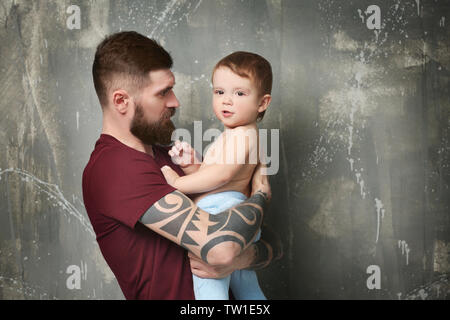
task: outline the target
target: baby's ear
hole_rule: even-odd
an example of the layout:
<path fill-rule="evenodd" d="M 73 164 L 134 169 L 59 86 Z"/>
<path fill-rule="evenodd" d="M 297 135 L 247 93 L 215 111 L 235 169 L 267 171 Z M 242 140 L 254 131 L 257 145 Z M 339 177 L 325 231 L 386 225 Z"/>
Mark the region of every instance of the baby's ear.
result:
<path fill-rule="evenodd" d="M 269 94 L 265 94 L 261 99 L 258 108 L 258 112 L 262 112 L 266 110 L 268 107 L 271 101 L 271 95 Z"/>

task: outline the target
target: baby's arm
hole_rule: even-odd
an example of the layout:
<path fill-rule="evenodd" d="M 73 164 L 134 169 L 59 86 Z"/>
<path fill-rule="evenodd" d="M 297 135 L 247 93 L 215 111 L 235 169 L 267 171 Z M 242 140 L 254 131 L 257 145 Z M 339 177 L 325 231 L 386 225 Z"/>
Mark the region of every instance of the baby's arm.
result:
<path fill-rule="evenodd" d="M 173 170 L 167 166 L 162 167 L 161 170 L 166 179 L 169 184 L 181 192 L 190 194 L 195 193 L 201 193 L 216 189 L 224 185 L 230 181 L 243 165 L 241 164 L 214 164 L 205 167 L 191 174 L 181 177 Z"/>
<path fill-rule="evenodd" d="M 171 157 L 173 162 L 181 167 L 181 168 L 186 175 L 191 174 L 195 172 L 200 168 L 201 164 L 200 156 L 188 143 L 184 141 L 182 142 L 177 140 L 169 152 L 168 152 Z"/>
<path fill-rule="evenodd" d="M 218 157 L 216 156 L 215 162 L 206 166 L 202 166 L 199 170 L 191 174 L 181 177 L 169 167 L 160 168 L 168 183 L 177 189 L 184 193 L 201 193 L 210 191 L 219 188 L 232 180 L 233 178 L 247 162 L 249 155 L 257 150 L 257 139 L 247 138 L 245 128 L 236 128 L 226 134 L 219 147 L 221 150 Z M 246 140 L 244 145 L 239 145 L 236 138 L 241 139 L 242 137 Z M 237 157 L 231 157 L 230 161 L 224 160 L 225 155 L 231 155 Z"/>

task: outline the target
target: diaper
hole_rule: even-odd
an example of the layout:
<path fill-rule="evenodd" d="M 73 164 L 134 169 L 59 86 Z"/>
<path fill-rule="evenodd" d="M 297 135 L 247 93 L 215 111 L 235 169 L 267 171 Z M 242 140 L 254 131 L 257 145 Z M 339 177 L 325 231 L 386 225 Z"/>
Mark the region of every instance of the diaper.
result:
<path fill-rule="evenodd" d="M 236 191 L 226 191 L 207 195 L 198 201 L 197 206 L 211 214 L 217 214 L 238 204 L 246 200 L 247 198 L 243 193 Z"/>

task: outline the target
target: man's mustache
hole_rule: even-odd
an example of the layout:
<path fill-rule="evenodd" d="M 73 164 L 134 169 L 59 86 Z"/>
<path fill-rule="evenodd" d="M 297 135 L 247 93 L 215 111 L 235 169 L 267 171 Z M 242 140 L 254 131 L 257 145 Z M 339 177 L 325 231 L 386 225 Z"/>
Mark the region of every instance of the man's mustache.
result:
<path fill-rule="evenodd" d="M 175 108 L 171 108 L 163 115 L 162 120 L 168 120 L 175 115 L 176 111 L 176 109 Z"/>

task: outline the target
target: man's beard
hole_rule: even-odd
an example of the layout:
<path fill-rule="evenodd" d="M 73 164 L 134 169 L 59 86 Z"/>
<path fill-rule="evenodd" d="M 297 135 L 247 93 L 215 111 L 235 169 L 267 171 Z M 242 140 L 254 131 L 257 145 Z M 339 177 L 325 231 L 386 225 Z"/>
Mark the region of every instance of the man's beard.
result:
<path fill-rule="evenodd" d="M 140 104 L 136 104 L 136 108 L 135 113 L 130 126 L 130 130 L 132 134 L 138 138 L 145 144 L 149 145 L 158 144 L 167 145 L 171 143 L 172 132 L 176 129 L 173 123 L 170 119 L 175 113 L 175 108 L 169 108 L 167 112 L 163 114 L 163 115 L 159 121 L 152 123 L 145 120 L 143 108 Z"/>

